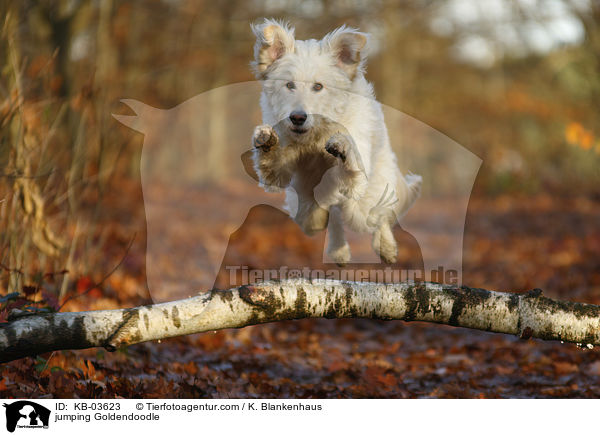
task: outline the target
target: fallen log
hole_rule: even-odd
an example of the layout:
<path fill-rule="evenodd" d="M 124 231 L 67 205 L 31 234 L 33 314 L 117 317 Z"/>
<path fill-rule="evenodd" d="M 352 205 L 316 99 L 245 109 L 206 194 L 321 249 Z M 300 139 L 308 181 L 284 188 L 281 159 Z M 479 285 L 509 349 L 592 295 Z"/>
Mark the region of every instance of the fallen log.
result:
<path fill-rule="evenodd" d="M 293 319 L 314 318 L 364 318 L 431 322 L 498 333 L 513 334 L 525 339 L 558 340 L 592 346 L 600 344 L 600 306 L 589 304 L 554 300 L 543 296 L 539 289 L 520 294 L 498 292 L 475 288 L 419 282 L 409 282 L 386 284 L 325 280 L 296 280 L 272 281 L 223 290 L 213 290 L 188 299 L 131 308 L 82 312 L 65 312 L 33 314 L 15 310 L 9 317 L 9 321 L 0 324 L 0 363 L 55 350 L 103 347 L 111 351 L 136 343 L 196 333 Z"/>

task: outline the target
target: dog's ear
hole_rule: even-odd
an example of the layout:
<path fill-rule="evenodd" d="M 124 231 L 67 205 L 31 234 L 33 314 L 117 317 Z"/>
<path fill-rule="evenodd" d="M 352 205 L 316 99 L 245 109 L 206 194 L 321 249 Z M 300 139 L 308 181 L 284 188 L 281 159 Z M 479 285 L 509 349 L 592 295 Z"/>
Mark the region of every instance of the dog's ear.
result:
<path fill-rule="evenodd" d="M 254 52 L 255 59 L 251 64 L 258 79 L 264 79 L 267 73 L 267 69 L 277 60 L 281 58 L 285 53 L 293 52 L 295 40 L 294 35 L 294 29 L 289 27 L 286 23 L 284 23 L 269 19 L 265 19 L 263 23 L 256 25 L 251 25 L 252 30 L 256 37 Z"/>
<path fill-rule="evenodd" d="M 352 81 L 356 76 L 357 72 L 364 73 L 364 65 L 366 62 L 365 48 L 368 40 L 368 35 L 351 28 L 349 28 L 344 25 L 328 34 L 323 38 L 323 42 L 332 53 L 337 62 L 337 64 L 349 77 Z"/>

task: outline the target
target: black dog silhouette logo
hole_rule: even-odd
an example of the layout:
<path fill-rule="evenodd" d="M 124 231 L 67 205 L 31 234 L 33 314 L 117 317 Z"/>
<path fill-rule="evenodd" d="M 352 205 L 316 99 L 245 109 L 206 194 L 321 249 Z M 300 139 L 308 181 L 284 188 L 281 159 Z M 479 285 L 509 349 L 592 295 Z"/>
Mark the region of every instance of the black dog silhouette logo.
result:
<path fill-rule="evenodd" d="M 48 428 L 50 415 L 51 411 L 43 406 L 31 401 L 22 400 L 7 404 L 2 404 L 6 409 L 6 427 L 9 432 L 14 432 L 16 428 Z"/>

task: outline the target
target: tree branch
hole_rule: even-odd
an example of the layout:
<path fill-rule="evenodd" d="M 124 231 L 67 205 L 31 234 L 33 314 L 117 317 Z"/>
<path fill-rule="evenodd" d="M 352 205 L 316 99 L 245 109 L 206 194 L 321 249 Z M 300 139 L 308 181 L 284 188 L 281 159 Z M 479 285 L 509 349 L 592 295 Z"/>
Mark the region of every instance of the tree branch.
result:
<path fill-rule="evenodd" d="M 236 328 L 276 321 L 314 317 L 337 318 L 368 318 L 388 320 L 422 321 L 515 335 L 525 339 L 532 337 L 547 340 L 555 340 L 594 345 L 600 344 L 600 306 L 580 303 L 559 301 L 543 297 L 539 288 L 523 294 L 493 292 L 481 289 L 437 284 L 408 282 L 392 284 L 381 284 L 323 280 L 288 280 L 279 282 L 268 282 L 226 290 L 214 290 L 189 299 L 125 309 L 83 312 L 43 314 L 32 314 L 15 311 L 9 317 L 9 323 L 0 324 L 0 363 L 53 350 L 104 347 L 112 351 L 119 347 L 147 341 L 227 328 Z"/>

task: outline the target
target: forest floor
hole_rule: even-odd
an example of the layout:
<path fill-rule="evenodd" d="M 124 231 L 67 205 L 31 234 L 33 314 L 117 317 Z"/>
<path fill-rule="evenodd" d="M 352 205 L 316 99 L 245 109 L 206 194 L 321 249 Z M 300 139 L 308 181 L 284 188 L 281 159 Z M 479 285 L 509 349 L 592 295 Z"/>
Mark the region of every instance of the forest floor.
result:
<path fill-rule="evenodd" d="M 474 398 L 600 397 L 600 352 L 596 349 L 582 349 L 572 344 L 519 339 L 515 337 L 432 324 L 358 319 L 306 319 L 194 335 L 136 345 L 111 353 L 101 350 L 59 351 L 2 365 L 0 397 L 156 398 L 161 397 L 194 398 L 419 398 L 423 397 Z M 464 244 L 463 283 L 491 290 L 520 292 L 540 287 L 548 297 L 600 304 L 600 203 L 589 198 L 558 198 L 542 195 L 530 197 L 471 198 L 468 209 Z M 90 289 L 93 278 L 82 276 L 73 281 L 73 298 L 61 310 L 66 311 L 127 307 L 152 302 L 146 280 L 144 211 L 139 187 L 129 186 L 110 199 L 112 213 L 121 216 L 108 227 L 110 247 L 105 253 L 107 272 L 120 261 L 119 267 L 97 288 Z M 243 226 L 232 235 L 215 287 L 228 285 L 224 264 L 241 264 L 256 268 L 273 266 L 273 262 L 317 267 L 322 259 L 323 236 L 305 237 L 288 217 L 264 206 L 253 209 Z M 412 266 L 414 250 L 399 229 L 400 261 Z M 223 206 L 228 200 L 203 196 L 202 203 Z M 137 234 L 131 248 L 124 254 L 133 234 Z"/>

